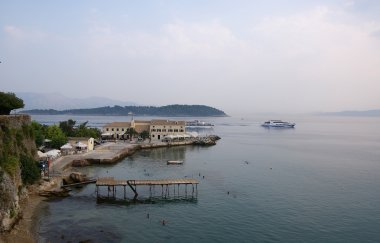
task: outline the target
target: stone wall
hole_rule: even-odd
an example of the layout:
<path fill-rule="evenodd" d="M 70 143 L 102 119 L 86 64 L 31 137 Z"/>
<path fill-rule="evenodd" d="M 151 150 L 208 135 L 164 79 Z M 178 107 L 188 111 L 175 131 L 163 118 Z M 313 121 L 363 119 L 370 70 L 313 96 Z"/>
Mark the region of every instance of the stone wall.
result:
<path fill-rule="evenodd" d="M 21 177 L 20 161 L 19 160 L 21 155 L 27 155 L 32 157 L 36 157 L 36 145 L 35 145 L 33 132 L 30 125 L 31 123 L 31 119 L 29 115 L 1 115 L 0 118 L 0 232 L 10 230 L 21 214 L 20 205 L 20 200 L 27 195 L 25 192 Z"/>

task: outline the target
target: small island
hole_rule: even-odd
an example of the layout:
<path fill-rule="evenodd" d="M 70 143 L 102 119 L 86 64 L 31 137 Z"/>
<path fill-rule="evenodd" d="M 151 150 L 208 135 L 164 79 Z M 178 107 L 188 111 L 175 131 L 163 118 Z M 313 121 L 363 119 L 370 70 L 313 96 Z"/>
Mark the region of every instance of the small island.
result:
<path fill-rule="evenodd" d="M 109 106 L 96 108 L 80 109 L 74 109 L 64 110 L 60 111 L 52 109 L 40 109 L 26 110 L 19 112 L 33 115 L 102 115 L 107 116 L 111 115 L 116 116 L 126 116 L 132 114 L 138 116 L 154 116 L 177 117 L 223 117 L 228 115 L 223 111 L 209 106 L 201 105 L 180 105 L 176 104 L 174 105 L 170 105 L 158 107 L 152 106 L 115 106 L 111 107 Z"/>

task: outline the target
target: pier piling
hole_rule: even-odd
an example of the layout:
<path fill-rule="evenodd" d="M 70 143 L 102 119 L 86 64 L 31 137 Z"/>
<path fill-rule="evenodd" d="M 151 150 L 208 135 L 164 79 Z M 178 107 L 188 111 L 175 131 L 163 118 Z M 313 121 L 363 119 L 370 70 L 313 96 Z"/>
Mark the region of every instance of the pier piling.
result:
<path fill-rule="evenodd" d="M 128 185 L 134 193 L 134 200 L 136 200 L 139 195 L 137 191 L 137 186 L 149 186 L 149 195 L 151 198 L 154 194 L 155 188 L 156 185 L 160 185 L 162 190 L 161 194 L 162 198 L 166 198 L 170 197 L 170 185 L 173 185 L 173 196 L 176 197 L 176 195 L 180 196 L 180 185 L 183 184 L 185 185 L 185 194 L 187 198 L 187 185 L 192 185 L 192 197 L 195 191 L 197 196 L 197 185 L 200 183 L 194 179 L 167 179 L 145 180 L 118 180 L 111 177 L 102 178 L 97 179 L 96 184 L 96 193 L 97 197 L 100 197 L 100 187 L 108 187 L 108 199 L 110 196 L 110 192 L 112 189 L 112 198 L 116 198 L 117 192 L 117 187 L 121 185 L 124 189 L 124 199 L 128 198 L 127 197 L 126 192 L 126 186 Z M 164 185 L 165 187 L 165 194 L 164 191 Z M 176 185 L 177 187 L 177 194 L 176 191 Z"/>

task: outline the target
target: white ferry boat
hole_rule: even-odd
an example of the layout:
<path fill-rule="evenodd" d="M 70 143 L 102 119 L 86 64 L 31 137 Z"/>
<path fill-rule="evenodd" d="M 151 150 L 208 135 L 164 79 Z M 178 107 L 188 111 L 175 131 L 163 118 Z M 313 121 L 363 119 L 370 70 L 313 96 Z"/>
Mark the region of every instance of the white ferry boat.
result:
<path fill-rule="evenodd" d="M 293 123 L 286 122 L 279 120 L 270 120 L 265 122 L 261 125 L 264 127 L 271 127 L 288 128 L 295 128 L 293 127 L 297 124 Z"/>
<path fill-rule="evenodd" d="M 186 123 L 186 127 L 194 127 L 209 128 L 214 126 L 213 124 L 197 120 L 193 120 L 195 121 L 187 121 Z"/>

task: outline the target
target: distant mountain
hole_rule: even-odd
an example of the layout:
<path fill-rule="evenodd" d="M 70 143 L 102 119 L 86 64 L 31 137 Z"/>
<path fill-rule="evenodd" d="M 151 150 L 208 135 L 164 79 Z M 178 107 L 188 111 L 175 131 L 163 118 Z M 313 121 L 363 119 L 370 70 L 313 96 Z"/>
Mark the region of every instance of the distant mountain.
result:
<path fill-rule="evenodd" d="M 63 115 L 67 114 L 74 115 L 119 115 L 126 116 L 131 113 L 138 116 L 166 116 L 170 117 L 181 116 L 191 116 L 195 117 L 214 116 L 227 116 L 224 112 L 215 108 L 203 105 L 170 105 L 166 106 L 159 107 L 149 106 L 117 106 L 109 107 L 111 106 L 104 107 L 85 109 L 72 109 L 60 111 L 52 109 L 43 109 L 25 110 L 20 112 L 35 115 Z"/>
<path fill-rule="evenodd" d="M 321 113 L 322 115 L 326 115 L 343 116 L 366 116 L 375 117 L 380 116 L 380 109 L 376 110 L 372 110 L 362 111 L 347 111 L 335 112 L 331 112 Z"/>
<path fill-rule="evenodd" d="M 19 98 L 23 99 L 25 105 L 24 109 L 28 110 L 35 109 L 51 109 L 62 110 L 82 108 L 87 108 L 118 105 L 121 106 L 131 106 L 136 105 L 136 103 L 110 99 L 103 97 L 75 98 L 70 98 L 63 95 L 59 93 L 42 93 L 20 92 L 15 93 Z"/>

